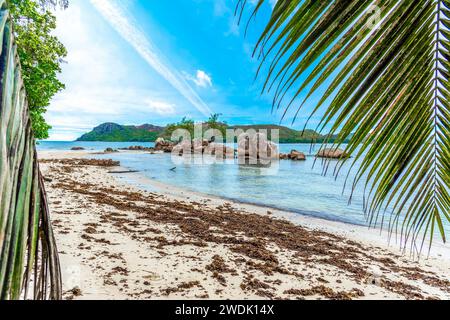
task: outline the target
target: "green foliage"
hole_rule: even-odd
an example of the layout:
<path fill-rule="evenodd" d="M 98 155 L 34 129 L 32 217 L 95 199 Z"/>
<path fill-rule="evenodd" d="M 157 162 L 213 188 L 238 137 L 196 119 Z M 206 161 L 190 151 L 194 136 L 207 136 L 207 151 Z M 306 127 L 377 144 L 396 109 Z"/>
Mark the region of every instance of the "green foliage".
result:
<path fill-rule="evenodd" d="M 194 137 L 195 126 L 195 122 L 192 120 L 185 117 L 178 123 L 174 124 L 170 124 L 167 126 L 165 131 L 163 135 L 166 138 L 171 138 L 172 133 L 177 130 L 179 129 L 183 130 L 187 130 L 191 136 L 192 137 Z"/>
<path fill-rule="evenodd" d="M 196 127 L 201 126 L 201 130 L 204 135 L 206 130 L 211 129 L 215 129 L 220 131 L 223 137 L 227 136 L 226 135 L 226 129 L 229 127 L 224 123 L 219 122 L 219 117 L 220 119 L 221 114 L 212 114 L 208 120 L 204 123 L 195 124 L 194 120 L 187 119 L 185 116 L 179 123 L 173 124 L 169 124 L 166 129 L 163 135 L 164 138 L 169 139 L 171 138 L 173 132 L 179 129 L 183 130 L 187 130 L 193 140 Z"/>
<path fill-rule="evenodd" d="M 215 114 L 211 114 L 210 118 L 208 119 L 207 123 L 211 125 L 215 125 L 217 124 L 219 119 L 222 115 L 222 114 L 217 113 Z"/>
<path fill-rule="evenodd" d="M 214 129 L 220 131 L 222 135 L 222 137 L 226 138 L 226 130 L 228 127 L 226 123 L 224 122 L 219 122 L 219 118 L 223 115 L 221 114 L 215 113 L 217 114 L 212 114 L 206 123 L 207 129 Z"/>
<path fill-rule="evenodd" d="M 162 137 L 168 140 L 171 138 L 173 132 L 178 129 L 183 129 L 188 130 L 193 138 L 195 125 L 194 121 L 184 118 L 178 123 L 169 125 L 165 128 L 148 125 L 144 125 L 139 127 L 133 126 L 124 126 L 112 123 L 106 123 L 99 126 L 92 131 L 80 137 L 77 141 L 94 141 L 117 142 L 155 142 L 158 137 Z M 222 122 L 218 122 L 218 118 L 213 115 L 209 120 L 202 125 L 203 133 L 210 128 L 216 129 L 221 131 L 223 138 L 226 138 L 226 129 L 241 129 L 245 131 L 253 129 L 257 131 L 262 130 L 267 130 L 268 138 L 271 139 L 271 130 L 275 129 L 279 130 L 279 143 L 321 143 L 327 140 L 332 142 L 337 138 L 336 136 L 330 137 L 327 135 L 322 135 L 312 130 L 299 131 L 282 126 L 272 125 L 229 126 Z"/>
<path fill-rule="evenodd" d="M 282 126 L 272 125 L 251 125 L 249 126 L 234 126 L 233 129 L 241 129 L 245 131 L 252 129 L 257 131 L 262 130 L 267 130 L 269 140 L 273 138 L 271 134 L 272 130 L 279 130 L 279 143 L 320 143 L 324 141 L 326 137 L 312 130 L 299 131 Z"/>
<path fill-rule="evenodd" d="M 2 62 L 0 66 L 0 75 L 2 91 L 0 130 L 3 134 L 1 138 L 0 167 L 0 300 L 33 299 L 61 299 L 62 291 L 59 259 L 51 224 L 45 191 L 43 178 L 40 172 L 35 146 L 35 140 L 30 121 L 23 121 L 23 116 L 28 114 L 28 105 L 24 99 L 17 99 L 24 90 L 23 82 L 20 76 L 20 67 L 19 58 L 12 38 L 12 30 L 5 0 L 0 0 L 0 14 L 3 22 L 0 26 L 3 41 Z"/>
<path fill-rule="evenodd" d="M 7 0 L 12 18 L 18 53 L 21 63 L 23 80 L 26 89 L 34 133 L 37 139 L 44 139 L 48 138 L 48 131 L 50 127 L 46 122 L 43 116 L 53 96 L 66 87 L 59 81 L 57 76 L 61 71 L 61 66 L 63 59 L 67 54 L 66 47 L 52 34 L 56 27 L 56 17 L 49 11 L 48 6 L 56 5 L 57 1 L 15 0 Z M 67 6 L 67 0 L 58 2 L 63 6 Z"/>
<path fill-rule="evenodd" d="M 79 138 L 78 141 L 93 141 L 116 142 L 155 142 L 162 131 L 156 132 L 138 128 L 134 126 L 122 126 L 116 125 L 112 130 L 106 131 L 101 131 L 95 130 L 88 133 Z"/>
<path fill-rule="evenodd" d="M 365 208 L 371 225 L 387 221 L 390 231 L 401 231 L 403 241 L 415 243 L 420 235 L 429 236 L 430 244 L 437 229 L 445 243 L 444 221 L 450 222 L 450 105 L 448 101 L 450 94 L 450 0 L 404 0 L 324 1 L 278 0 L 254 52 L 261 52 L 262 66 L 268 64 L 269 68 L 264 90 L 274 89 L 276 109 L 283 106 L 287 112 L 304 92 L 306 96 L 296 111 L 300 113 L 304 105 L 314 93 L 322 91 L 322 99 L 316 104 L 313 114 L 324 108 L 324 115 L 317 130 L 332 126 L 331 135 L 337 135 L 336 148 L 349 137 L 346 153 L 354 154 L 353 168 L 358 165 L 353 187 L 365 180 Z M 256 14 L 266 0 L 259 0 L 252 15 Z M 394 210 L 389 219 L 384 219 L 387 207 Z M 247 0 L 239 0 L 239 7 L 243 8 Z M 284 100 L 288 96 L 294 96 L 289 100 Z"/>

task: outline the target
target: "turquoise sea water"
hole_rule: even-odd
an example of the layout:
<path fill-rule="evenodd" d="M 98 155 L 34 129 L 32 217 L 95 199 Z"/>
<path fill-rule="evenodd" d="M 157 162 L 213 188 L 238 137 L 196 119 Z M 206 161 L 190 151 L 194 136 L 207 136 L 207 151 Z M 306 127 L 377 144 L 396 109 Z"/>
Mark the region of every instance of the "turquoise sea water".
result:
<path fill-rule="evenodd" d="M 108 158 L 120 161 L 122 166 L 138 171 L 146 177 L 168 184 L 198 192 L 214 195 L 249 203 L 255 203 L 287 210 L 305 215 L 360 225 L 368 225 L 363 210 L 364 191 L 361 185 L 355 189 L 351 203 L 349 203 L 350 189 L 353 180 L 350 174 L 347 190 L 343 189 L 349 166 L 351 161 L 343 167 L 340 175 L 336 178 L 333 174 L 333 170 L 337 162 L 331 162 L 328 174 L 324 176 L 322 162 L 315 162 L 314 154 L 318 151 L 319 146 L 312 147 L 308 144 L 280 145 L 280 152 L 289 153 L 293 148 L 309 155 L 306 162 L 280 161 L 278 170 L 274 173 L 260 168 L 240 166 L 236 164 L 218 163 L 205 163 L 201 164 L 179 163 L 182 158 L 176 159 L 178 163 L 174 163 L 170 154 L 121 153 L 104 155 L 94 155 L 98 158 Z M 117 143 L 95 142 L 41 142 L 37 148 L 41 150 L 69 150 L 75 146 L 83 147 L 88 150 L 101 151 L 109 147 L 114 148 L 121 148 L 136 145 L 151 147 L 154 143 Z M 450 226 L 447 222 L 445 227 L 450 232 Z M 385 217 L 389 218 L 389 211 Z"/>
<path fill-rule="evenodd" d="M 115 149 L 124 148 L 137 145 L 148 147 L 153 147 L 155 143 L 129 142 L 115 142 L 111 143 L 107 142 L 82 142 L 50 141 L 40 141 L 37 145 L 37 150 L 56 150 L 54 151 L 63 150 L 69 150 L 73 147 L 82 147 L 89 151 L 103 151 L 107 148 L 110 147 Z"/>

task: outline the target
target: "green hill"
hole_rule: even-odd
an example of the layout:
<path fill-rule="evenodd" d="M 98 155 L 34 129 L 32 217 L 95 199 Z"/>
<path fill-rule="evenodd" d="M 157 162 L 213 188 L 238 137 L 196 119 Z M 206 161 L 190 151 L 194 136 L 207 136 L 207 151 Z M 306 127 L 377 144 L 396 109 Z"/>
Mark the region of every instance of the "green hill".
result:
<path fill-rule="evenodd" d="M 309 143 L 315 141 L 321 140 L 325 137 L 316 132 L 312 130 L 299 131 L 282 126 L 274 125 L 249 125 L 247 126 L 234 126 L 231 128 L 237 129 L 241 129 L 245 131 L 250 129 L 259 130 L 268 130 L 268 138 L 270 139 L 272 138 L 270 132 L 274 129 L 279 129 L 279 139 L 280 143 Z"/>
<path fill-rule="evenodd" d="M 138 126 L 124 126 L 113 123 L 105 123 L 95 128 L 90 132 L 81 137 L 76 141 L 93 141 L 116 142 L 155 142 L 158 137 L 163 137 L 170 140 L 171 132 L 179 128 L 189 129 L 186 123 L 176 124 L 165 127 L 154 126 L 149 124 Z M 241 129 L 245 131 L 252 129 L 257 131 L 267 129 L 270 140 L 272 138 L 270 134 L 272 129 L 279 129 L 279 143 L 309 143 L 313 142 L 320 143 L 325 140 L 326 135 L 322 135 L 312 130 L 299 131 L 282 126 L 274 125 L 240 125 L 238 126 L 228 126 L 228 128 L 235 129 Z M 192 127 L 190 131 L 194 132 Z M 193 122 L 191 126 L 193 127 Z"/>
<path fill-rule="evenodd" d="M 106 123 L 97 127 L 92 131 L 80 137 L 77 141 L 94 141 L 117 142 L 154 142 L 160 135 L 164 130 L 165 128 L 146 124 L 141 126 L 124 126 L 113 123 Z"/>

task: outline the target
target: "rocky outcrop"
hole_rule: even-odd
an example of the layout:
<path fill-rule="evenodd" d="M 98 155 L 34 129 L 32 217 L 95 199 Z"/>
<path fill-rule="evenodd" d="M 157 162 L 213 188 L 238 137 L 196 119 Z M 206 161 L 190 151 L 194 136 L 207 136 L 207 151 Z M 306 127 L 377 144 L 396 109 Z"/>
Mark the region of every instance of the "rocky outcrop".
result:
<path fill-rule="evenodd" d="M 292 150 L 290 154 L 289 155 L 289 159 L 293 160 L 294 161 L 305 161 L 306 159 L 306 155 L 303 153 L 296 150 Z"/>
<path fill-rule="evenodd" d="M 339 149 L 326 148 L 321 150 L 320 150 L 316 156 L 316 157 L 320 158 L 337 159 L 346 159 L 350 157 L 351 156 L 344 151 L 345 150 Z"/>
<path fill-rule="evenodd" d="M 192 151 L 192 145 L 191 141 L 187 140 L 184 140 L 180 142 L 180 143 L 173 147 L 172 153 L 182 156 L 186 153 L 191 153 Z"/>
<path fill-rule="evenodd" d="M 82 147 L 81 147 L 74 147 L 70 149 L 73 151 L 82 151 L 86 149 Z"/>
<path fill-rule="evenodd" d="M 118 151 L 112 148 L 106 148 L 104 152 L 105 153 L 117 153 Z"/>
<path fill-rule="evenodd" d="M 209 155 L 214 156 L 219 159 L 235 159 L 237 150 L 234 149 L 223 144 L 217 143 L 210 143 L 204 150 L 204 154 L 208 154 Z"/>
<path fill-rule="evenodd" d="M 155 150 L 154 148 L 150 148 L 141 146 L 129 146 L 131 147 L 124 148 L 120 148 L 120 150 L 133 151 L 147 151 L 151 152 Z"/>
<path fill-rule="evenodd" d="M 267 140 L 266 136 L 260 133 L 255 134 L 250 136 L 246 135 L 239 137 L 238 144 L 238 156 L 240 163 L 251 164 L 262 164 L 265 162 L 270 162 L 270 160 L 277 159 L 279 158 L 278 146 L 272 142 Z"/>
<path fill-rule="evenodd" d="M 192 152 L 195 154 L 203 154 L 205 150 L 209 145 L 209 141 L 204 139 L 194 139 L 192 142 Z"/>
<path fill-rule="evenodd" d="M 162 151 L 165 153 L 170 153 L 172 152 L 175 145 L 175 144 L 169 141 L 167 141 L 163 138 L 159 138 L 156 140 L 155 147 L 155 151 Z"/>
<path fill-rule="evenodd" d="M 305 161 L 306 159 L 306 155 L 303 153 L 296 150 L 292 150 L 289 154 L 280 154 L 280 160 L 284 160 L 301 161 Z"/>
<path fill-rule="evenodd" d="M 223 144 L 211 142 L 207 140 L 195 139 L 192 142 L 188 140 L 184 140 L 178 144 L 174 146 L 172 152 L 177 155 L 182 156 L 187 154 L 206 155 L 214 156 L 218 158 L 234 159 L 235 157 L 236 150 L 227 146 Z"/>

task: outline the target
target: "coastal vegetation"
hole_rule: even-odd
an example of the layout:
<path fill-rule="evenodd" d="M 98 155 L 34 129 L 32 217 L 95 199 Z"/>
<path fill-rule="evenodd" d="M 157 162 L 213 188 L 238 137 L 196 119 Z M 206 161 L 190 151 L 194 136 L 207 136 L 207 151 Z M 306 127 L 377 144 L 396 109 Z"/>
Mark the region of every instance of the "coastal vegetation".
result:
<path fill-rule="evenodd" d="M 432 299 L 448 297 L 450 285 L 443 262 L 411 263 L 387 249 L 365 243 L 367 229 L 356 239 L 357 226 L 352 226 L 341 235 L 323 222 L 309 222 L 308 228 L 280 219 L 282 212 L 270 207 L 247 205 L 213 197 L 198 200 L 199 194 L 176 188 L 155 183 L 157 192 L 141 190 L 111 175 L 121 163 L 110 159 L 69 159 L 74 153 L 37 160 L 34 138 L 47 139 L 50 127 L 43 118 L 52 97 L 65 86 L 57 77 L 67 53 L 65 47 L 53 34 L 56 23 L 51 7 L 68 5 L 67 0 L 0 0 L 2 12 L 9 6 L 12 21 L 3 25 L 2 77 L 1 126 L 0 198 L 0 299 L 60 299 L 64 296 L 70 299 L 86 294 L 78 287 L 62 289 L 59 255 L 64 255 L 65 272 L 90 285 L 87 293 L 144 299 L 171 297 L 204 299 L 236 297 L 273 299 L 314 298 L 338 299 L 377 298 Z M 183 154 L 182 143 L 169 141 L 176 130 L 185 129 L 194 137 L 196 131 L 217 130 L 225 136 L 226 129 L 259 130 L 279 130 L 279 143 L 319 143 L 324 145 L 316 158 L 335 159 L 337 175 L 346 162 L 356 173 L 355 181 L 348 181 L 354 191 L 361 183 L 366 191 L 364 207 L 371 226 L 387 225 L 391 232 L 400 231 L 403 245 L 411 241 L 413 250 L 420 252 L 428 235 L 430 246 L 437 231 L 446 242 L 444 224 L 450 221 L 450 75 L 450 0 L 367 0 L 361 1 L 237 0 L 240 18 L 251 1 L 253 18 L 266 1 L 273 6 L 273 12 L 255 50 L 262 62 L 258 75 L 267 74 L 263 91 L 274 92 L 274 109 L 295 110 L 294 123 L 311 97 L 324 90 L 311 115 L 322 113 L 322 120 L 314 130 L 298 130 L 276 125 L 233 125 L 219 120 L 222 114 L 214 114 L 205 122 L 197 123 L 187 118 L 164 127 L 147 124 L 136 126 L 105 123 L 79 138 L 78 141 L 132 142 L 156 142 L 154 150 Z M 216 155 L 235 157 L 236 150 L 210 139 L 194 139 L 185 150 L 204 154 L 212 148 Z M 159 163 L 155 170 L 167 172 L 165 179 L 183 174 L 181 167 Z M 292 189 L 289 178 L 279 184 L 266 183 L 277 189 L 271 193 L 266 189 L 259 195 L 269 197 L 282 190 L 280 186 Z M 305 162 L 305 153 L 294 150 L 280 158 Z M 293 180 L 303 180 L 314 190 L 312 183 L 296 171 Z M 262 140 L 243 140 L 244 150 Z M 247 176 L 237 182 L 242 184 L 255 177 Z M 216 189 L 222 185 L 205 181 Z M 389 218 L 383 214 L 389 210 L 394 212 Z M 52 224 L 58 237 L 57 249 Z M 109 148 L 104 154 L 119 152 Z M 223 179 L 224 174 L 219 167 L 218 176 Z M 50 221 L 50 207 L 54 220 Z"/>
<path fill-rule="evenodd" d="M 57 5 L 64 7 L 68 7 L 68 0 L 63 0 L 59 1 L 53 0 L 8 0 L 7 4 L 10 11 L 18 54 L 20 59 L 22 76 L 27 96 L 34 134 L 37 139 L 48 139 L 48 132 L 51 127 L 45 120 L 44 115 L 51 100 L 54 95 L 65 88 L 64 84 L 58 79 L 58 75 L 61 71 L 61 67 L 67 54 L 66 49 L 54 34 L 56 27 L 56 18 L 50 9 Z"/>
<path fill-rule="evenodd" d="M 56 26 L 55 18 L 47 8 L 57 5 L 67 6 L 67 1 L 39 0 L 0 0 L 1 20 L 0 28 L 2 43 L 0 70 L 1 77 L 0 126 L 0 198 L 0 299 L 60 299 L 62 294 L 59 258 L 49 214 L 49 209 L 42 176 L 39 168 L 35 146 L 35 138 L 48 138 L 48 126 L 43 118 L 43 114 L 53 95 L 64 87 L 57 77 L 62 59 L 66 54 L 65 47 L 51 34 Z"/>
<path fill-rule="evenodd" d="M 165 127 L 160 127 L 147 124 L 139 126 L 125 126 L 113 123 L 105 123 L 95 128 L 90 132 L 77 139 L 77 141 L 91 141 L 114 142 L 154 142 L 159 138 L 170 140 L 173 132 L 178 129 L 183 129 L 188 131 L 193 138 L 195 125 L 194 121 L 184 118 L 178 123 L 169 125 Z M 252 130 L 258 131 L 263 130 L 267 130 L 268 138 L 272 138 L 271 134 L 272 130 L 279 130 L 279 143 L 321 143 L 325 141 L 334 141 L 335 137 L 330 137 L 327 135 L 322 135 L 313 130 L 300 131 L 286 127 L 277 125 L 246 125 L 230 126 L 222 122 L 214 121 L 214 114 L 208 121 L 202 124 L 202 131 L 204 132 L 209 129 L 215 129 L 220 131 L 223 137 L 226 137 L 226 129 L 233 129 Z"/>
<path fill-rule="evenodd" d="M 212 114 L 206 122 L 200 123 L 195 123 L 192 119 L 188 119 L 185 117 L 178 123 L 173 124 L 169 124 L 165 129 L 161 136 L 163 138 L 167 139 L 171 139 L 172 134 L 177 130 L 181 129 L 182 130 L 186 130 L 193 138 L 195 134 L 195 128 L 201 127 L 202 134 L 209 129 L 218 130 L 224 138 L 226 135 L 226 130 L 230 127 L 224 122 L 220 122 L 219 119 L 222 114 Z"/>
<path fill-rule="evenodd" d="M 90 132 L 80 137 L 77 141 L 93 141 L 116 142 L 155 142 L 159 136 L 164 132 L 164 128 L 146 124 L 141 126 L 124 126 L 113 123 L 105 123 L 95 128 Z"/>
<path fill-rule="evenodd" d="M 450 0 L 326 1 L 278 0 L 255 48 L 254 55 L 260 58 L 261 65 L 257 73 L 266 77 L 262 91 L 274 93 L 274 109 L 285 109 L 285 115 L 293 109 L 295 122 L 298 115 L 304 115 L 304 106 L 315 93 L 322 97 L 314 106 L 312 115 L 322 115 L 317 131 L 329 130 L 331 136 L 336 135 L 334 146 L 338 147 L 348 140 L 344 151 L 354 156 L 350 170 L 356 170 L 355 181 L 347 181 L 355 188 L 361 184 L 366 190 L 365 209 L 370 225 L 385 224 L 391 232 L 398 231 L 403 235 L 401 242 L 415 244 L 410 247 L 420 252 L 426 238 L 432 243 L 436 230 L 446 242 L 444 222 L 450 222 L 450 108 L 449 100 L 450 36 L 448 29 L 450 22 Z M 238 0 L 237 12 L 242 22 L 247 8 L 251 8 L 248 26 L 267 0 L 252 1 L 252 7 L 247 0 Z M 385 216 L 386 208 L 393 208 L 394 215 Z M 335 171 L 338 175 L 342 164 L 338 164 Z"/>

